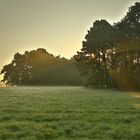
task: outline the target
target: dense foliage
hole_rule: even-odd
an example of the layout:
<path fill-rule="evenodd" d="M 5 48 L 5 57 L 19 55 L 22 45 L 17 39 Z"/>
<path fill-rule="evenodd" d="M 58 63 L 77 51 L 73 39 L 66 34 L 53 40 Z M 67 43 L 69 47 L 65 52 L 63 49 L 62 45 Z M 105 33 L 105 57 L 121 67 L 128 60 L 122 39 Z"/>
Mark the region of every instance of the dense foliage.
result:
<path fill-rule="evenodd" d="M 119 22 L 113 25 L 109 24 L 106 20 L 99 20 L 95 21 L 93 25 L 90 29 L 85 37 L 85 41 L 83 41 L 83 45 L 81 51 L 77 53 L 74 57 L 77 62 L 77 65 L 81 73 L 82 74 L 86 75 L 88 78 L 87 85 L 90 85 L 98 87 L 104 87 L 109 88 L 114 87 L 123 89 L 128 90 L 136 89 L 140 89 L 140 3 L 136 2 L 135 5 L 130 7 L 129 10 L 124 18 Z"/>
<path fill-rule="evenodd" d="M 60 58 L 60 56 L 55 56 L 49 53 L 44 49 L 40 49 L 42 48 L 28 52 L 27 50 L 24 54 L 16 53 L 14 56 L 14 58 L 10 64 L 4 66 L 1 72 L 4 76 L 2 82 L 5 82 L 6 84 L 19 85 L 78 85 L 82 83 L 77 69 L 74 64 L 74 60 L 68 60 L 64 58 Z"/>
<path fill-rule="evenodd" d="M 23 54 L 16 53 L 11 63 L 3 67 L 1 74 L 4 74 L 3 82 L 7 84 L 18 85 L 76 85 L 83 84 L 83 74 L 84 76 L 84 80 L 88 86 L 93 86 L 101 88 L 118 88 L 126 90 L 135 90 L 140 89 L 140 4 L 138 1 L 135 5 L 131 6 L 128 11 L 125 17 L 119 22 L 112 25 L 105 20 L 96 20 L 93 25 L 88 32 L 83 43 L 81 51 L 76 53 L 78 54 L 74 56 L 74 59 L 68 60 L 59 56 L 55 56 L 49 53 L 44 49 L 40 49 L 34 50 L 29 52 L 27 51 Z M 77 69 L 75 65 L 75 60 L 76 60 Z M 81 73 L 81 78 L 79 75 L 79 71 Z M 77 67 L 79 69 L 78 73 Z"/>

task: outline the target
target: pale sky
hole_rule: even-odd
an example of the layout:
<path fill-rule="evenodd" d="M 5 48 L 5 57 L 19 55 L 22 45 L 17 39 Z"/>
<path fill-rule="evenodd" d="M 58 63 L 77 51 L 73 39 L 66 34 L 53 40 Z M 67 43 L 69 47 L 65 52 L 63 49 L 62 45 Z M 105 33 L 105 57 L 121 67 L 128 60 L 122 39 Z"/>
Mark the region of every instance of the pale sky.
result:
<path fill-rule="evenodd" d="M 2 66 L 8 63 L 12 60 L 14 54 L 17 52 L 23 53 L 24 51 L 29 50 L 40 48 L 45 48 L 47 51 L 56 55 L 60 55 L 69 58 L 73 56 L 81 47 L 82 41 L 88 30 L 92 25 L 95 20 L 105 19 L 109 21 L 111 24 L 118 21 L 125 15 L 128 10 L 128 7 L 132 5 L 136 2 L 140 2 L 140 0 L 0 0 L 0 71 Z M 0 75 L 0 79 L 2 78 Z"/>

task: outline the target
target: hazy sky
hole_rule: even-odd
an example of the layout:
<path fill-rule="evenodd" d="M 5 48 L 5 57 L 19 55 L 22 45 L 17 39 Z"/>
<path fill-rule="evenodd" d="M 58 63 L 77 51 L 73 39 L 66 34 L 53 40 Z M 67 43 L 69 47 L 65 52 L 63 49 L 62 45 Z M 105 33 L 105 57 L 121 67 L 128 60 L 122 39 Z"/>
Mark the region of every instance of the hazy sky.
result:
<path fill-rule="evenodd" d="M 9 63 L 13 56 L 17 51 L 22 53 L 26 50 L 30 50 L 39 48 L 43 48 L 47 49 L 47 51 L 56 55 L 59 55 L 69 58 L 75 54 L 81 47 L 81 43 L 87 31 L 96 19 L 105 19 L 112 23 L 119 21 L 126 13 L 129 6 L 133 5 L 136 1 L 140 3 L 140 0 L 0 0 L 0 70 L 4 64 Z"/>

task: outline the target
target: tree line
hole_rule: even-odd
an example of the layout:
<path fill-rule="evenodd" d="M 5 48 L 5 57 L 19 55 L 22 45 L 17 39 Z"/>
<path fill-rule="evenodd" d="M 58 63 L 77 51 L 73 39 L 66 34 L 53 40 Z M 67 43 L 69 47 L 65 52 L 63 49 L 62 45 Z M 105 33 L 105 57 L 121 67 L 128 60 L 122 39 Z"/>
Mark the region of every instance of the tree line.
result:
<path fill-rule="evenodd" d="M 135 5 L 131 6 L 126 14 L 122 20 L 112 25 L 104 19 L 100 20 L 96 20 L 93 25 L 88 31 L 82 44 L 82 48 L 73 58 L 69 60 L 49 53 L 44 49 L 39 48 L 38 50 L 27 51 L 23 54 L 17 53 L 15 54 L 13 59 L 10 64 L 4 66 L 0 74 L 4 74 L 3 82 L 7 84 L 18 85 L 79 85 L 83 84 L 87 86 L 92 86 L 100 88 L 117 88 L 125 90 L 140 90 L 140 3 L 136 1 Z"/>
<path fill-rule="evenodd" d="M 29 51 L 27 51 L 23 54 L 17 53 L 15 54 L 13 59 L 10 64 L 4 66 L 1 72 L 1 74 L 5 74 L 4 75 L 2 82 L 3 82 L 9 85 L 80 85 L 82 84 L 82 80 L 76 67 L 73 59 L 67 60 L 69 59 L 62 58 L 59 56 L 55 56 L 52 54 L 48 53 L 45 49 L 41 48 L 38 48 L 40 49 Z"/>
<path fill-rule="evenodd" d="M 108 22 L 105 20 L 96 20 L 93 24 L 93 25 L 88 31 L 82 44 L 82 48 L 74 57 L 77 63 L 77 66 L 79 70 L 82 75 L 86 75 L 87 79 L 87 81 L 86 85 L 88 86 L 92 86 L 102 88 L 117 88 L 125 90 L 135 90 L 140 89 L 140 3 L 138 2 L 134 4 L 136 5 L 131 6 L 128 11 L 127 13 L 121 21 L 112 25 Z"/>

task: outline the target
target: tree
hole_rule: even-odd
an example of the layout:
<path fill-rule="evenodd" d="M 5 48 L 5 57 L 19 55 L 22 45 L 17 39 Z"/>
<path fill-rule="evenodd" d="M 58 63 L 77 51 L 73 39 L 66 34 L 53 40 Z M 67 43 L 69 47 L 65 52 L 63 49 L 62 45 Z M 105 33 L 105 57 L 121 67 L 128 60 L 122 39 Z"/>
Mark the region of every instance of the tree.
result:
<path fill-rule="evenodd" d="M 93 27 L 92 26 L 85 37 L 85 41 L 83 41 L 83 45 L 81 51 L 76 54 L 78 55 L 75 55 L 75 59 L 79 68 L 80 72 L 81 70 L 86 76 L 87 74 L 88 80 L 87 84 L 89 85 L 101 87 L 114 87 L 124 89 L 136 89 L 140 88 L 140 52 L 140 3 L 136 2 L 135 5 L 130 7 L 129 10 L 126 15 L 121 21 L 117 23 L 112 26 L 105 20 L 98 21 L 98 20 L 94 22 Z"/>
<path fill-rule="evenodd" d="M 79 73 L 77 69 L 74 64 L 74 60 L 68 60 L 59 56 L 55 56 L 47 52 L 45 49 L 39 48 L 40 49 L 30 51 L 30 52 L 27 51 L 23 54 L 16 53 L 14 56 L 14 58 L 11 62 L 11 63 L 3 67 L 1 74 L 4 74 L 4 77 L 2 81 L 3 82 L 7 84 L 18 85 L 78 85 L 82 83 L 81 80 L 80 76 L 79 78 Z"/>
<path fill-rule="evenodd" d="M 114 25 L 115 30 L 117 35 L 117 40 L 118 44 L 117 47 L 117 51 L 116 56 L 117 54 L 120 58 L 117 65 L 119 64 L 120 73 L 119 73 L 123 80 L 121 81 L 125 81 L 127 84 L 126 86 L 128 87 L 128 83 L 131 81 L 131 86 L 133 83 L 133 87 L 137 88 L 139 87 L 140 79 L 137 77 L 140 77 L 140 47 L 137 47 L 140 45 L 138 45 L 140 41 L 140 3 L 136 2 L 135 5 L 131 6 L 128 11 L 125 17 L 119 22 Z"/>
<path fill-rule="evenodd" d="M 78 56 L 84 54 L 83 57 L 87 58 L 88 61 L 91 66 L 91 70 L 87 75 L 89 74 L 89 80 L 88 82 L 92 84 L 96 82 L 96 86 L 101 87 L 107 87 L 109 86 L 108 71 L 109 66 L 108 65 L 108 49 L 112 49 L 114 38 L 114 31 L 112 26 L 105 20 L 97 21 L 99 20 L 95 21 L 93 25 L 88 32 L 88 33 L 85 37 L 85 41 L 83 41 L 83 47 L 81 50 L 82 52 L 78 54 L 75 58 L 78 58 Z"/>
<path fill-rule="evenodd" d="M 6 84 L 19 85 L 20 85 L 27 82 L 27 81 L 32 79 L 32 73 L 31 71 L 32 67 L 28 62 L 28 57 L 26 55 L 22 55 L 18 53 L 17 52 L 14 56 L 14 58 L 11 63 L 3 67 L 2 72 L 1 70 L 1 74 L 4 74 L 4 78 L 3 78 L 2 82 L 6 82 Z"/>

